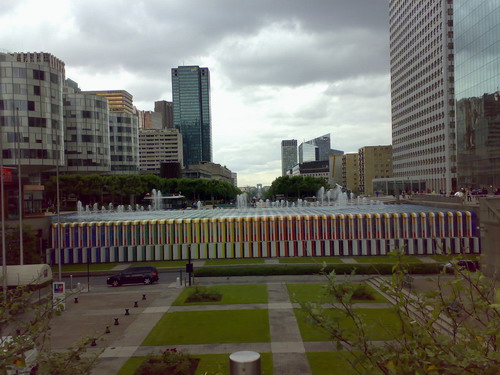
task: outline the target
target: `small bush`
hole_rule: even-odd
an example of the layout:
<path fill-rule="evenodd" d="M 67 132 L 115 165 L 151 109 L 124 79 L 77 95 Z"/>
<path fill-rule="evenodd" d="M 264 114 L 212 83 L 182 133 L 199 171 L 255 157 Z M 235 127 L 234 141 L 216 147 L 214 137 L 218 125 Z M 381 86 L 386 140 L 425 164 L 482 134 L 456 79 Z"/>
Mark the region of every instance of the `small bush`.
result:
<path fill-rule="evenodd" d="M 360 284 L 342 283 L 340 284 L 336 284 L 334 289 L 332 288 L 331 292 L 334 297 L 338 300 L 342 300 L 344 295 L 348 293 L 352 292 L 351 300 L 374 300 L 375 298 L 373 290 L 369 286 L 365 284 Z"/>
<path fill-rule="evenodd" d="M 163 352 L 160 357 L 155 356 L 151 356 L 147 359 L 143 361 L 139 368 L 135 371 L 134 375 L 161 375 L 165 374 L 176 375 L 189 375 L 194 374 L 199 361 L 200 360 L 191 358 L 186 354 L 179 352 L 175 349 L 168 349 Z"/>
<path fill-rule="evenodd" d="M 215 290 L 212 290 L 206 287 L 200 286 L 196 286 L 195 288 L 189 295 L 184 302 L 190 303 L 188 302 L 214 302 L 222 300 L 222 294 Z"/>

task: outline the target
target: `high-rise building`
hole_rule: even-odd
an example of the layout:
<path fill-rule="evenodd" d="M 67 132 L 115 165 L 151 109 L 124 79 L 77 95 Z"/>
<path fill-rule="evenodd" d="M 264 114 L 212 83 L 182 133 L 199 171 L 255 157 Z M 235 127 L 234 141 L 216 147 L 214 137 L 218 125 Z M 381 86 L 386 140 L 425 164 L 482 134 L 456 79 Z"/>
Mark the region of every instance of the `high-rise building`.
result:
<path fill-rule="evenodd" d="M 174 127 L 173 122 L 173 103 L 171 102 L 166 101 L 162 100 L 164 101 L 157 101 L 155 102 L 154 111 L 161 114 L 162 122 L 162 128 L 172 128 Z"/>
<path fill-rule="evenodd" d="M 161 113 L 151 111 L 135 110 L 138 117 L 138 123 L 139 129 L 163 129 L 162 122 L 162 118 Z"/>
<path fill-rule="evenodd" d="M 362 194 L 370 195 L 374 194 L 372 180 L 380 178 L 386 178 L 393 177 L 392 160 L 392 155 L 393 151 L 391 145 L 383 145 L 381 146 L 367 146 L 363 147 L 358 150 L 359 180 L 359 193 Z"/>
<path fill-rule="evenodd" d="M 180 66 L 171 70 L 172 80 L 173 112 L 174 127 L 178 129 L 182 135 L 183 145 L 184 164 L 187 166 L 192 165 L 196 165 L 203 161 L 212 162 L 211 112 L 210 107 L 210 78 L 209 69 L 205 67 L 193 66 Z"/>
<path fill-rule="evenodd" d="M 42 211 L 43 198 L 42 173 L 52 170 L 58 165 L 64 165 L 63 90 L 65 75 L 65 66 L 63 61 L 48 53 L 0 53 L 0 138 L 2 153 L 2 165 L 11 177 L 11 181 L 5 181 L 5 201 L 0 203 L 7 216 L 17 215 L 19 191 L 17 180 L 20 165 L 22 195 L 25 199 L 22 208 L 24 212 L 37 213 Z M 36 190 L 29 190 L 36 185 Z"/>
<path fill-rule="evenodd" d="M 304 142 L 299 145 L 298 150 L 298 155 L 299 163 L 318 161 L 317 156 L 318 158 L 318 147 L 315 145 L 310 143 Z"/>
<path fill-rule="evenodd" d="M 297 163 L 297 140 L 281 140 L 281 158 L 282 172 L 282 176 L 285 176 L 290 169 L 294 167 Z"/>
<path fill-rule="evenodd" d="M 457 167 L 459 187 L 484 188 L 491 190 L 500 187 L 500 93 L 499 89 L 500 75 L 500 2 L 493 0 L 454 0 L 455 71 L 455 88 L 456 98 L 458 163 Z"/>
<path fill-rule="evenodd" d="M 97 91 L 84 91 L 84 93 L 98 95 L 105 97 L 108 101 L 109 107 L 109 111 L 114 111 L 123 112 L 131 114 L 134 114 L 133 98 L 131 94 L 124 90 L 99 90 Z"/>
<path fill-rule="evenodd" d="M 161 167 L 161 163 L 170 163 L 174 162 L 182 165 L 183 160 L 182 151 L 182 139 L 177 129 L 141 129 L 139 132 L 139 157 L 141 173 L 148 173 L 158 175 L 160 175 Z"/>
<path fill-rule="evenodd" d="M 326 134 L 324 135 L 305 142 L 299 145 L 299 163 L 307 162 L 312 161 L 328 161 L 330 155 L 340 155 L 344 153 L 343 151 L 331 149 L 331 141 L 330 134 Z"/>
<path fill-rule="evenodd" d="M 451 0 L 418 1 L 412 0 L 390 0 L 390 46 L 392 129 L 394 176 L 411 178 L 424 179 L 431 190 L 444 190 L 449 192 L 456 188 L 456 151 L 454 82 L 453 4 Z"/>

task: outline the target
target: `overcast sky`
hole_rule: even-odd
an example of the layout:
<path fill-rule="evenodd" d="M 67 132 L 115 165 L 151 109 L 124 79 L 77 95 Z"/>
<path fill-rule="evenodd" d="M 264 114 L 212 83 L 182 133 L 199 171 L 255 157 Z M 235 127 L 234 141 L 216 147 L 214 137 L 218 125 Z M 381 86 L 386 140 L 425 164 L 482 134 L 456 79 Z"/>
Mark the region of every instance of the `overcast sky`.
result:
<path fill-rule="evenodd" d="M 211 75 L 212 120 L 214 161 L 238 173 L 238 186 L 269 184 L 281 174 L 280 143 L 282 139 L 297 139 L 299 143 L 331 132 L 332 148 L 353 152 L 366 145 L 391 144 L 388 15 L 388 0 L 180 0 L 69 0 L 65 1 L 35 0 L 0 0 L 0 49 L 12 52 L 50 52 L 65 62 L 67 77 L 77 81 L 83 90 L 125 89 L 133 95 L 135 107 L 142 110 L 153 110 L 155 100 L 172 100 L 170 69 L 182 65 L 197 65 L 209 67 Z"/>

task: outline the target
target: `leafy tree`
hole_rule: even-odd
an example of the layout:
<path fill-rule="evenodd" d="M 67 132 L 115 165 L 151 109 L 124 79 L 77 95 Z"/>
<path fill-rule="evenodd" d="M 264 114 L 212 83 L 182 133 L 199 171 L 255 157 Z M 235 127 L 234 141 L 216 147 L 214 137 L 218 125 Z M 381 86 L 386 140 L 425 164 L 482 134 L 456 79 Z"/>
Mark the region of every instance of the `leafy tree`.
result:
<path fill-rule="evenodd" d="M 266 197 L 274 197 L 279 194 L 283 194 L 287 198 L 303 198 L 309 196 L 315 196 L 317 191 L 323 186 L 326 190 L 329 187 L 325 179 L 311 176 L 281 176 L 274 180 L 268 192 Z"/>
<path fill-rule="evenodd" d="M 436 288 L 426 293 L 411 293 L 407 289 L 411 279 L 404 264 L 400 260 L 394 267 L 391 279 L 381 285 L 381 289 L 394 301 L 401 332 L 394 340 L 376 343 L 369 340 L 366 324 L 359 315 L 354 307 L 352 299 L 353 294 L 352 285 L 338 283 L 335 273 L 328 275 L 327 291 L 328 295 L 337 296 L 338 303 L 332 309 L 340 314 L 327 314 L 320 304 L 303 304 L 303 308 L 306 312 L 311 323 L 326 330 L 339 349 L 347 349 L 346 354 L 354 372 L 365 374 L 497 374 L 500 367 L 500 354 L 498 350 L 498 336 L 500 332 L 500 317 L 498 306 L 494 306 L 495 292 L 495 282 L 485 277 L 479 272 L 469 272 L 460 268 L 457 261 L 453 261 L 454 272 L 450 280 L 441 274 L 435 278 Z M 348 318 L 352 324 L 347 326 L 341 322 Z M 401 260 L 401 252 L 395 253 Z"/>
<path fill-rule="evenodd" d="M 25 264 L 31 264 L 40 263 L 40 252 L 38 247 L 37 238 L 34 231 L 33 232 L 29 226 L 23 225 L 23 257 Z M 6 257 L 7 264 L 12 265 L 19 264 L 20 258 L 19 227 L 6 227 L 6 244 L 7 248 Z M 2 258 L 2 254 L 0 254 L 0 261 Z M 0 234 L 0 240 L 2 235 Z"/>
<path fill-rule="evenodd" d="M 85 375 L 90 374 L 97 360 L 97 355 L 84 355 L 86 348 L 95 338 L 85 338 L 75 345 L 62 352 L 52 352 L 47 347 L 47 343 L 50 333 L 50 322 L 52 317 L 62 312 L 54 304 L 50 298 L 47 302 L 32 303 L 34 292 L 27 287 L 18 287 L 12 290 L 0 292 L 0 374 L 10 374 L 8 368 L 15 364 L 22 365 L 25 359 L 24 357 L 26 352 L 36 347 L 38 355 L 35 361 L 37 370 L 35 374 L 44 375 L 50 375 L 54 374 L 63 375 Z M 3 293 L 7 293 L 5 300 Z"/>

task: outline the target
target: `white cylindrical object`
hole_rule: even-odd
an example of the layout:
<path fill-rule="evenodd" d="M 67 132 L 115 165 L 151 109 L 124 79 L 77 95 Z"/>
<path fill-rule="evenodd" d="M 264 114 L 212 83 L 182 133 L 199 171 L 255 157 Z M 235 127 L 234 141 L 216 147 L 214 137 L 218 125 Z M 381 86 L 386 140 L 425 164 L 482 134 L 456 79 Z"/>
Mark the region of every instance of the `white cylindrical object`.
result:
<path fill-rule="evenodd" d="M 256 352 L 252 351 L 241 351 L 233 353 L 229 356 L 230 366 L 230 375 L 261 375 L 261 365 L 260 354 Z"/>
<path fill-rule="evenodd" d="M 176 287 L 181 287 L 181 282 L 180 277 L 177 277 L 176 280 Z"/>

